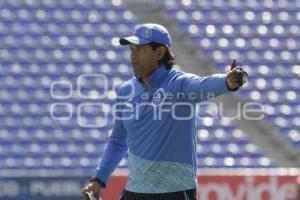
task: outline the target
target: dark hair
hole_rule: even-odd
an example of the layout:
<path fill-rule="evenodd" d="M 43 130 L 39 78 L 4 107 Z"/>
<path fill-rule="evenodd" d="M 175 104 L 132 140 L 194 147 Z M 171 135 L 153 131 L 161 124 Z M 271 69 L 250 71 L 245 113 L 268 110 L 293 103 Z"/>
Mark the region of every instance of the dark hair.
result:
<path fill-rule="evenodd" d="M 153 42 L 149 43 L 149 44 L 152 48 L 152 50 L 156 50 L 158 48 L 162 46 L 164 46 L 166 49 L 165 55 L 163 57 L 159 62 L 160 65 L 165 65 L 166 69 L 171 69 L 175 64 L 175 57 L 174 55 L 167 46 L 159 43 Z"/>

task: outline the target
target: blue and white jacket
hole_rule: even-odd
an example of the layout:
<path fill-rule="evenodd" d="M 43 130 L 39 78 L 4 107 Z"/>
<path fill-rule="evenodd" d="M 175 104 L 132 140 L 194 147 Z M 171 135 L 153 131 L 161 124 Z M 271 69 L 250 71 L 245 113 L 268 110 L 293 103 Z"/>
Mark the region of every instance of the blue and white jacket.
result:
<path fill-rule="evenodd" d="M 168 70 L 165 66 L 161 66 L 153 72 L 149 78 L 148 88 L 135 76 L 121 86 L 118 92 L 117 102 L 115 105 L 115 120 L 111 136 L 102 159 L 98 166 L 94 175 L 102 180 L 106 184 L 115 168 L 128 151 L 128 156 L 129 176 L 126 188 L 127 191 L 142 193 L 162 193 L 179 191 L 197 188 L 196 134 L 195 123 L 195 107 L 196 103 L 218 96 L 229 91 L 226 84 L 226 74 L 216 74 L 205 77 L 200 77 L 174 69 Z"/>

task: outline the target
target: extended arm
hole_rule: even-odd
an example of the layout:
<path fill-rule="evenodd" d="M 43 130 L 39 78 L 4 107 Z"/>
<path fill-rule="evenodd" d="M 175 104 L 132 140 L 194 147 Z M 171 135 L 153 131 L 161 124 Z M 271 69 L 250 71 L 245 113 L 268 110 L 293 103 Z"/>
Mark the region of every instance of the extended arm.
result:
<path fill-rule="evenodd" d="M 210 76 L 204 77 L 199 77 L 195 75 L 189 74 L 184 75 L 184 78 L 182 90 L 186 95 L 187 101 L 199 102 L 205 100 L 214 98 L 220 95 L 229 91 L 236 91 L 247 81 L 248 75 L 242 68 L 236 66 L 235 60 L 227 74 L 215 74 Z"/>

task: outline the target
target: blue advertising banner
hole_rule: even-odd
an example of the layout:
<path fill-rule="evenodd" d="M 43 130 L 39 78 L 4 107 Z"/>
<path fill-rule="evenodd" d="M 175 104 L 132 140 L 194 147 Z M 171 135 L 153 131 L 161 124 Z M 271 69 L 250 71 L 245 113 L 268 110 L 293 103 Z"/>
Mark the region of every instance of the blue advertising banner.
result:
<path fill-rule="evenodd" d="M 20 177 L 22 178 L 14 177 L 0 177 L 0 200 L 84 200 L 81 194 L 81 190 L 86 183 L 89 177 Z"/>

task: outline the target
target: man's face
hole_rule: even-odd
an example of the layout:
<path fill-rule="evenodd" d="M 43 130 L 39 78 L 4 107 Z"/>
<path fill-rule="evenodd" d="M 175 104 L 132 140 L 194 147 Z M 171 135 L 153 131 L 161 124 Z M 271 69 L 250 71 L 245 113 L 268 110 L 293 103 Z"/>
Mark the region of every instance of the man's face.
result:
<path fill-rule="evenodd" d="M 130 56 L 134 74 L 138 75 L 142 77 L 146 77 L 150 75 L 159 64 L 159 58 L 157 50 L 153 50 L 151 46 L 146 44 L 147 45 L 130 45 L 131 55 L 132 56 Z"/>

